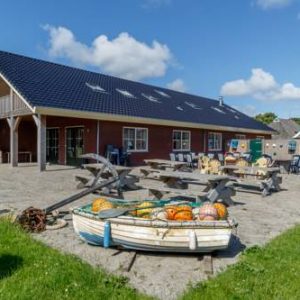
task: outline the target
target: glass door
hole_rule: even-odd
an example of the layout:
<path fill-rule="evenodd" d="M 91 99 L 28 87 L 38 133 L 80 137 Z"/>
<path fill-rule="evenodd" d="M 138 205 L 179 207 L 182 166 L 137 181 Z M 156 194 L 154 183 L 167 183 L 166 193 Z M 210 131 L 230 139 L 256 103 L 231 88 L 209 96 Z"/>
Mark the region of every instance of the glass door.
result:
<path fill-rule="evenodd" d="M 67 145 L 66 152 L 66 161 L 67 165 L 72 165 L 77 166 L 81 165 L 83 161 L 80 157 L 84 152 L 84 142 L 83 144 L 84 128 L 82 127 L 75 127 L 71 128 L 67 128 L 66 133 L 67 140 L 66 141 L 66 147 Z"/>
<path fill-rule="evenodd" d="M 54 163 L 52 164 L 57 164 L 59 159 L 59 130 L 56 128 L 51 128 L 46 130 L 46 156 L 47 162 Z"/>

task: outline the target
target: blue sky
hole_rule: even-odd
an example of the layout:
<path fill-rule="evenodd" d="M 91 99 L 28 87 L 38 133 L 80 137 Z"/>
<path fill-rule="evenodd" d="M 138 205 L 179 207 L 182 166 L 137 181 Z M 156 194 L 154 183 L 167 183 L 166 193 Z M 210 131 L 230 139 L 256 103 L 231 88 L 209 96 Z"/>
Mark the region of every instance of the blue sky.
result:
<path fill-rule="evenodd" d="M 300 116 L 300 0 L 127 0 L 112 0 L 108 1 L 92 0 L 53 0 L 49 1 L 27 0 L 12 0 L 1 3 L 0 28 L 0 49 L 89 69 L 161 86 L 173 88 L 208 97 L 217 98 L 220 94 L 224 95 L 225 102 L 251 114 L 268 111 L 273 111 L 281 117 Z"/>

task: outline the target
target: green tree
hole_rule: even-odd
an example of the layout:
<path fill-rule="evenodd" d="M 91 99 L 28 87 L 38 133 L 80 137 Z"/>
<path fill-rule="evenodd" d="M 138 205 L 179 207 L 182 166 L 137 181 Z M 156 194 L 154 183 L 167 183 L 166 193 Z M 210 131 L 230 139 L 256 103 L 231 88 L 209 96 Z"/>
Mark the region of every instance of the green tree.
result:
<path fill-rule="evenodd" d="M 300 125 L 300 118 L 298 117 L 293 118 L 291 119 L 293 120 L 298 124 Z"/>
<path fill-rule="evenodd" d="M 259 114 L 255 116 L 255 119 L 258 121 L 265 123 L 265 124 L 269 124 L 273 122 L 277 117 L 277 115 L 271 112 L 267 112 L 265 113 Z"/>

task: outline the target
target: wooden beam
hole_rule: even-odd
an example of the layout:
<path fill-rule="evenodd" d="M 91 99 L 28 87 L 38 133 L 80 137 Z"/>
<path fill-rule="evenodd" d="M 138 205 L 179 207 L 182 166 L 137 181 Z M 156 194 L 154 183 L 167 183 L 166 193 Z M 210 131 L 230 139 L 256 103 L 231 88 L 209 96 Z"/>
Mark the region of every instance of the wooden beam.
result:
<path fill-rule="evenodd" d="M 33 115 L 33 118 L 37 126 L 37 150 L 38 162 L 39 170 L 43 172 L 46 168 L 46 116 L 42 115 L 36 115 L 38 116 Z"/>
<path fill-rule="evenodd" d="M 10 121 L 10 163 L 12 167 L 17 167 L 18 165 L 18 130 L 15 131 L 14 129 L 15 129 L 16 120 L 14 116 L 12 115 L 11 114 Z M 13 109 L 13 91 L 14 90 L 10 89 L 10 98 L 11 112 Z"/>
<path fill-rule="evenodd" d="M 39 126 L 39 119 L 37 115 L 32 115 L 34 121 L 37 127 Z"/>
<path fill-rule="evenodd" d="M 13 130 L 16 131 L 18 131 L 18 128 L 20 123 L 22 119 L 22 117 L 20 116 L 16 118 L 15 121 Z"/>
<path fill-rule="evenodd" d="M 8 118 L 6 118 L 6 120 L 8 124 L 8 125 L 11 129 L 11 120 L 8 116 Z"/>
<path fill-rule="evenodd" d="M 12 116 L 10 120 L 10 159 L 10 163 L 12 167 L 17 167 L 18 165 L 18 130 L 14 130 L 16 122 L 16 119 Z"/>

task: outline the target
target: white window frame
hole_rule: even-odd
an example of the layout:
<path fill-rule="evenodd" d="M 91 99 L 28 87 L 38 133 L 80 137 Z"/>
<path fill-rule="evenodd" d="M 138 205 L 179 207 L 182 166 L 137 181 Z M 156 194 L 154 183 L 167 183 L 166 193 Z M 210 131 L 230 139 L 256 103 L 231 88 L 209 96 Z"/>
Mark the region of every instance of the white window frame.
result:
<path fill-rule="evenodd" d="M 185 130 L 180 130 L 174 129 L 172 133 L 172 147 L 174 152 L 178 152 L 191 151 L 191 131 Z M 180 132 L 180 145 L 181 145 L 180 149 L 174 149 L 174 132 Z M 182 144 L 182 134 L 184 133 L 188 133 L 189 137 L 188 149 L 183 149 Z"/>
<path fill-rule="evenodd" d="M 148 128 L 138 127 L 131 127 L 125 126 L 127 127 L 123 127 L 122 140 L 122 144 L 124 148 L 125 151 L 132 153 L 144 152 L 148 152 L 148 141 L 149 137 L 148 132 Z M 134 149 L 125 149 L 125 142 L 124 144 L 125 138 L 125 129 L 133 129 L 135 130 L 134 143 Z M 146 149 L 136 149 L 137 145 L 136 147 L 137 140 L 136 138 L 137 134 L 137 130 L 146 130 Z"/>
<path fill-rule="evenodd" d="M 246 135 L 244 134 L 237 134 L 235 135 L 236 139 L 243 140 L 244 140 L 246 139 Z"/>
<path fill-rule="evenodd" d="M 222 146 L 223 138 L 222 133 L 218 132 L 209 132 L 208 135 L 208 151 L 222 151 Z M 219 148 L 214 148 L 216 147 L 210 148 L 210 142 L 209 144 L 210 136 L 210 135 L 214 135 L 214 139 L 216 136 L 220 136 L 220 143 Z M 215 142 L 214 145 L 215 147 Z"/>

